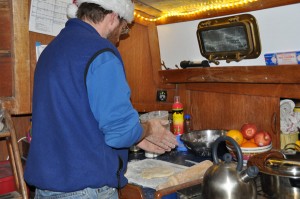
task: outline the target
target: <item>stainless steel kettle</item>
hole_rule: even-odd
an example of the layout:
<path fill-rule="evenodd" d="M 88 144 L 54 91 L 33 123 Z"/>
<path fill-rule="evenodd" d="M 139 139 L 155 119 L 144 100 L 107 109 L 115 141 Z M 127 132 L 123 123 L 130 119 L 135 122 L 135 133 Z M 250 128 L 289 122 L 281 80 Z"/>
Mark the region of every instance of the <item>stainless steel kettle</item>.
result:
<path fill-rule="evenodd" d="M 243 167 L 243 161 L 242 152 L 239 146 L 235 140 L 230 137 L 226 136 L 221 136 L 214 142 L 212 150 L 212 155 L 214 163 L 206 172 L 203 179 L 202 192 L 203 199 L 256 199 L 257 192 L 255 183 L 254 179 L 259 172 L 258 167 L 254 166 L 249 167 L 242 171 Z M 234 147 L 236 151 L 237 161 L 237 165 L 234 161 L 233 163 L 231 154 L 227 153 L 223 156 L 224 161 L 220 163 L 217 154 L 217 150 L 218 146 L 221 141 L 227 141 L 231 143 Z"/>

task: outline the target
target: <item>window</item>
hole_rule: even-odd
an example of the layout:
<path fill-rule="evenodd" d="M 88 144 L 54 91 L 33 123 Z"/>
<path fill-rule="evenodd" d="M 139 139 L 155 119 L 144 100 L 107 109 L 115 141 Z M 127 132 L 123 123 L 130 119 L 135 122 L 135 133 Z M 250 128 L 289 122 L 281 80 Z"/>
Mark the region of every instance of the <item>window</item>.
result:
<path fill-rule="evenodd" d="M 219 64 L 218 60 L 226 60 L 228 63 L 232 61 L 240 61 L 244 59 L 250 59 L 257 58 L 261 52 L 261 48 L 258 29 L 255 18 L 249 14 L 240 15 L 210 20 L 203 21 L 199 23 L 197 31 L 197 36 L 200 48 L 201 54 L 205 57 L 210 61 Z"/>

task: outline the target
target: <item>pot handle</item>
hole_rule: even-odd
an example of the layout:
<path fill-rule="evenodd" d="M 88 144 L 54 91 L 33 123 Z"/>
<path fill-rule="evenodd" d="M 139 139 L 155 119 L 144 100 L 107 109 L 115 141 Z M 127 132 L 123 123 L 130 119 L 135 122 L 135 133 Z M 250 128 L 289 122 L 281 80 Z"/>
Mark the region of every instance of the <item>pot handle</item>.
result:
<path fill-rule="evenodd" d="M 219 160 L 217 156 L 217 150 L 218 146 L 221 141 L 228 141 L 233 145 L 236 150 L 237 154 L 237 160 L 238 162 L 237 167 L 237 171 L 242 171 L 243 165 L 243 158 L 241 149 L 237 143 L 234 139 L 228 136 L 219 136 L 221 137 L 217 138 L 213 144 L 212 153 L 213 160 L 215 164 L 218 164 L 219 162 Z"/>

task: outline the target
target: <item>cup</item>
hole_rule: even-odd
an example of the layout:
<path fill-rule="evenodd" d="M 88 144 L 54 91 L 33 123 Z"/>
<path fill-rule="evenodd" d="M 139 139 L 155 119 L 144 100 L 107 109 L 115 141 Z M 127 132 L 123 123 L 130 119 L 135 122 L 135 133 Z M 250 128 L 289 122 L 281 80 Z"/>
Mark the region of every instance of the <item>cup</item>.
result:
<path fill-rule="evenodd" d="M 154 111 L 147 113 L 141 115 L 140 118 L 140 122 L 143 123 L 149 120 L 154 119 L 169 120 L 169 115 L 168 111 L 157 110 L 159 111 Z M 149 152 L 145 151 L 145 156 L 148 158 L 154 158 L 158 156 L 159 154 L 151 152 Z M 164 125 L 165 128 L 169 130 L 170 130 L 170 122 L 167 123 L 169 124 Z"/>

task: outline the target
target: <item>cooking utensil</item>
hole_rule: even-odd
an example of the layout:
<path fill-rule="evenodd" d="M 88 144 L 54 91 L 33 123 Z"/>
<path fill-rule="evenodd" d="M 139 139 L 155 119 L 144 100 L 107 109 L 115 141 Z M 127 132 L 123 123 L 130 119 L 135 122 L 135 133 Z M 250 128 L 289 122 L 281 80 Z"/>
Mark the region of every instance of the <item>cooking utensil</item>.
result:
<path fill-rule="evenodd" d="M 293 199 L 300 198 L 300 161 L 289 160 L 285 155 L 282 151 L 272 151 L 252 156 L 248 162 L 248 166 L 253 165 L 257 165 L 261 173 L 261 184 L 263 192 L 272 198 Z"/>
<path fill-rule="evenodd" d="M 188 133 L 184 133 L 180 138 L 186 147 L 197 155 L 202 156 L 211 156 L 211 150 L 213 142 L 219 137 L 225 135 L 227 131 L 225 130 L 195 130 Z"/>
<path fill-rule="evenodd" d="M 231 137 L 225 136 L 221 136 L 214 142 L 212 150 L 212 154 L 214 165 L 209 168 L 204 175 L 202 191 L 203 197 L 205 199 L 238 199 L 242 198 L 247 199 L 256 199 L 256 187 L 253 178 L 256 177 L 259 171 L 256 166 L 251 166 L 242 172 L 243 167 L 242 152 L 238 144 Z M 221 141 L 229 141 L 234 147 L 237 154 L 237 164 L 231 161 L 233 157 L 228 153 L 224 154 L 224 162 L 219 162 L 217 155 L 217 150 L 218 146 Z"/>

